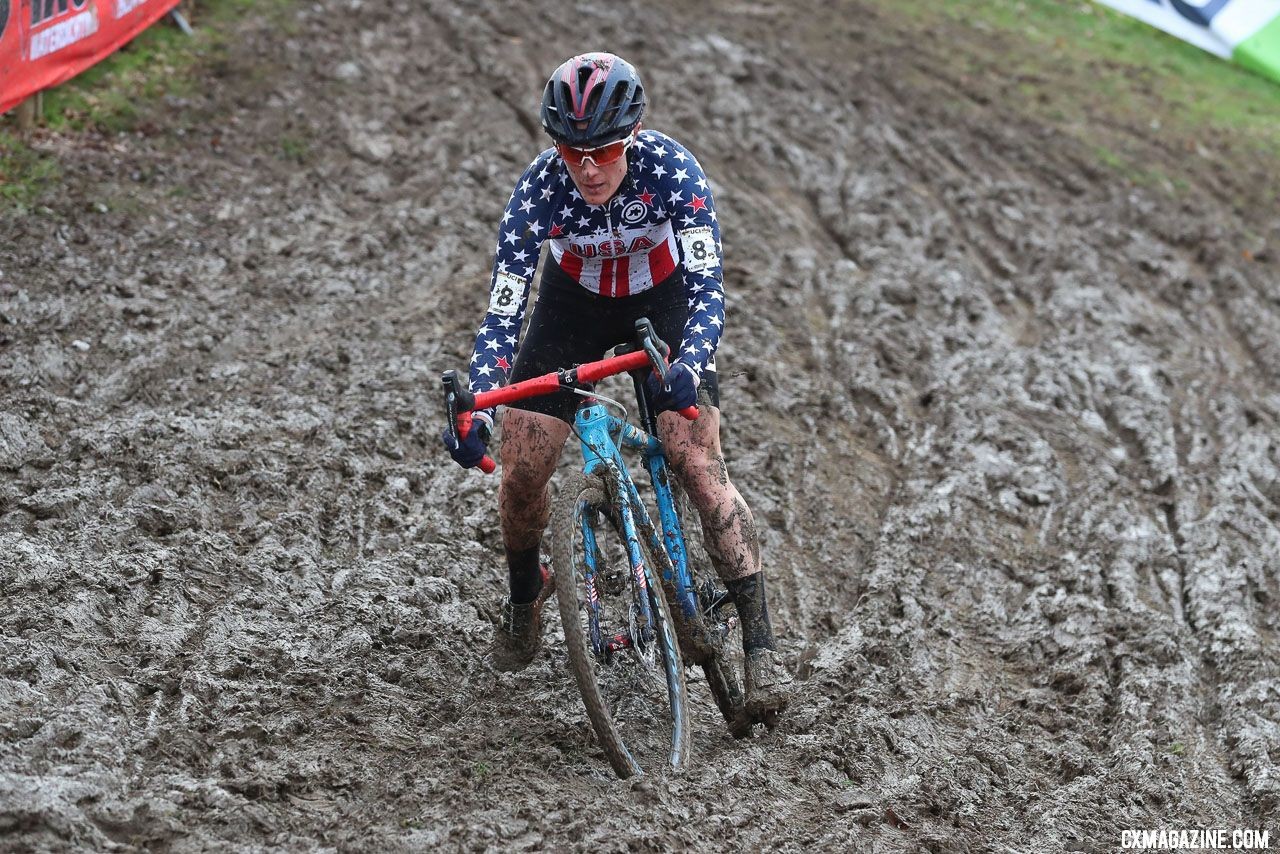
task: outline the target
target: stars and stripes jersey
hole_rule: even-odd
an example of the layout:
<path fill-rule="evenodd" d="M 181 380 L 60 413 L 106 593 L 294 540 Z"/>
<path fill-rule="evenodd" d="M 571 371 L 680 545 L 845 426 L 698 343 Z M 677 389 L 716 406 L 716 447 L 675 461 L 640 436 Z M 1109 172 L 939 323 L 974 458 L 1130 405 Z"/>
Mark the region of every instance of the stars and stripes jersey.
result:
<path fill-rule="evenodd" d="M 617 194 L 605 205 L 586 204 L 554 147 L 539 154 L 518 181 L 502 216 L 492 277 L 489 306 L 476 338 L 470 369 L 470 387 L 477 392 L 503 385 L 511 368 L 542 246 L 548 242 L 551 258 L 572 279 L 591 292 L 607 297 L 621 297 L 649 290 L 680 270 L 690 312 L 678 350 L 672 354 L 700 375 L 718 347 L 724 319 L 720 231 L 710 187 L 696 159 L 680 143 L 660 132 L 642 129 L 628 153 L 628 171 Z"/>

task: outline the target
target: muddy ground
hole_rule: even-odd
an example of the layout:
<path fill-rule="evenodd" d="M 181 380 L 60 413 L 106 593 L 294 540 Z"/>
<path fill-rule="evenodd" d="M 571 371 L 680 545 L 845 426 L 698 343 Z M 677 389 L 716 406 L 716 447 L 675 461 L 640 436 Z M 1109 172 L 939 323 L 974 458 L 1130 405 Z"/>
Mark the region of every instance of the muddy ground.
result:
<path fill-rule="evenodd" d="M 142 134 L 37 138 L 65 163 L 65 180 L 36 214 L 0 213 L 0 850 L 614 850 L 1108 851 L 1134 826 L 1280 828 L 1280 208 L 1264 189 L 1279 170 L 1206 140 L 1209 156 L 1185 157 L 1134 117 L 1133 143 L 1186 184 L 1174 195 L 1102 168 L 1087 145 L 1024 116 L 1008 80 L 946 72 L 950 52 L 998 48 L 980 31 L 910 33 L 858 3 L 583 5 L 569 34 L 560 3 L 316 2 L 241 21 L 230 61 L 209 68 L 203 96 L 157 104 Z M 504 585 L 493 479 L 457 469 L 438 448 L 440 371 L 464 365 L 483 308 L 496 223 L 516 175 L 543 145 L 534 108 L 544 75 L 565 55 L 604 44 L 633 59 L 648 76 L 652 125 L 685 140 L 711 175 L 725 233 L 730 316 L 721 359 L 729 468 L 763 526 L 776 627 L 801 680 L 795 708 L 776 732 L 735 743 L 705 702 L 696 721 L 696 766 L 682 774 L 618 782 L 595 745 L 550 616 L 545 653 L 526 673 L 496 675 L 483 658 Z"/>

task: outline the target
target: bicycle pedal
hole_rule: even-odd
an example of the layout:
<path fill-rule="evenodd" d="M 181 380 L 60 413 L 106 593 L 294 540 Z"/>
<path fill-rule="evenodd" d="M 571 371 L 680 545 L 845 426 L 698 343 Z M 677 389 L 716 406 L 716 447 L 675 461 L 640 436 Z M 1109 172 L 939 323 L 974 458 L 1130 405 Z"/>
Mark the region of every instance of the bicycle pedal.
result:
<path fill-rule="evenodd" d="M 631 648 L 634 646 L 631 636 L 628 632 L 618 632 L 606 638 L 605 645 L 606 655 L 610 656 L 614 653 Z"/>

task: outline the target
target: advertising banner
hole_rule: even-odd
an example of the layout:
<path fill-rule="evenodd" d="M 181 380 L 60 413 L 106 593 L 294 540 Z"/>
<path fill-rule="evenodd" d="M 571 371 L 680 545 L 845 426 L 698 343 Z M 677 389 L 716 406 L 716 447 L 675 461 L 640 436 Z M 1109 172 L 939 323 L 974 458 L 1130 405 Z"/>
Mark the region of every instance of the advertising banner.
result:
<path fill-rule="evenodd" d="M 1224 58 L 1232 60 L 1280 83 L 1280 0 L 1098 0 L 1106 5 L 1151 24 L 1181 39 Z"/>
<path fill-rule="evenodd" d="M 63 82 L 109 55 L 176 6 L 179 0 L 0 0 L 0 113 L 7 111 L 35 93 Z"/>

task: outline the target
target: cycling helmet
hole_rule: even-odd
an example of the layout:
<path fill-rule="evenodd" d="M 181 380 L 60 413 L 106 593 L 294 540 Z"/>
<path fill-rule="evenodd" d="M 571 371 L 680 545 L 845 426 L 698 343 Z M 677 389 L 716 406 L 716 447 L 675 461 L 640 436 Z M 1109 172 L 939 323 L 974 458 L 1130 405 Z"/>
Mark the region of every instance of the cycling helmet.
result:
<path fill-rule="evenodd" d="M 547 82 L 542 98 L 541 118 L 544 129 L 555 141 L 577 148 L 593 148 L 627 137 L 642 118 L 646 102 L 643 88 L 637 71 L 631 64 L 611 53 L 594 52 L 575 56 L 559 66 Z"/>

